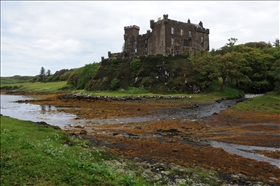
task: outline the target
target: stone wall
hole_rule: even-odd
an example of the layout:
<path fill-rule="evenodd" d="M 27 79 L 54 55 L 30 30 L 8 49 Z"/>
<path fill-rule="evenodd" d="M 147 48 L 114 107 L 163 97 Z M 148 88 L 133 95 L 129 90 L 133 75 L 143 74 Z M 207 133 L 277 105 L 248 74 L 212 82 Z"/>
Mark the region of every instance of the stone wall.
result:
<path fill-rule="evenodd" d="M 209 50 L 209 29 L 204 28 L 202 22 L 199 22 L 199 24 L 192 24 L 189 19 L 187 22 L 182 22 L 174 20 L 168 19 L 168 15 L 164 13 L 163 19 L 159 18 L 158 21 L 150 20 L 150 27 L 152 31 L 148 30 L 146 34 L 140 35 L 139 34 L 140 27 L 135 25 L 129 26 L 124 27 L 124 42 L 124 51 L 120 53 L 116 53 L 108 54 L 109 58 L 113 56 L 114 57 L 129 57 L 149 55 L 155 55 L 159 54 L 166 55 L 170 55 L 182 54 L 186 49 L 189 53 L 191 55 L 200 50 Z"/>

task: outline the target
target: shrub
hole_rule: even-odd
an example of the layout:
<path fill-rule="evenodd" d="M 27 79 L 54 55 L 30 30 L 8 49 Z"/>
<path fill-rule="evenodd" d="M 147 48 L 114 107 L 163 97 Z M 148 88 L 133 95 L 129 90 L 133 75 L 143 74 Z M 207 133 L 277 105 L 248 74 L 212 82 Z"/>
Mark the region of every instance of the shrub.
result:
<path fill-rule="evenodd" d="M 142 64 L 140 59 L 136 58 L 132 59 L 132 61 L 130 63 L 130 67 L 133 80 L 134 79 L 136 75 Z"/>
<path fill-rule="evenodd" d="M 119 80 L 116 78 L 112 79 L 112 81 L 110 83 L 110 88 L 113 90 L 117 90 L 120 86 L 120 80 Z"/>

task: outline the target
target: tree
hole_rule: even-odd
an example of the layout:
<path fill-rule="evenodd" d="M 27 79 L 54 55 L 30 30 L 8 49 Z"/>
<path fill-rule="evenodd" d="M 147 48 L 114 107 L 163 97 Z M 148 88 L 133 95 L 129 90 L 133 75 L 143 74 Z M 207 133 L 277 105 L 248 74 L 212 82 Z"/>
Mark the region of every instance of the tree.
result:
<path fill-rule="evenodd" d="M 87 64 L 83 67 L 80 68 L 76 70 L 71 74 L 67 80 L 67 84 L 74 86 L 72 87 L 78 89 L 83 89 L 90 90 L 94 76 L 99 67 L 99 63 L 93 63 L 91 64 Z"/>
<path fill-rule="evenodd" d="M 43 67 L 41 67 L 40 74 L 39 73 L 40 82 L 45 82 L 46 77 L 45 68 Z"/>
<path fill-rule="evenodd" d="M 120 81 L 116 78 L 112 79 L 112 81 L 110 83 L 110 88 L 113 90 L 117 90 L 120 86 Z"/>
<path fill-rule="evenodd" d="M 276 39 L 274 43 L 273 42 L 274 47 L 279 47 L 279 39 Z"/>
<path fill-rule="evenodd" d="M 48 77 L 51 76 L 51 71 L 48 69 L 46 73 L 47 78 Z"/>
<path fill-rule="evenodd" d="M 130 68 L 132 76 L 132 79 L 134 79 L 142 64 L 140 59 L 139 58 L 135 58 L 131 60 L 130 64 Z"/>
<path fill-rule="evenodd" d="M 214 59 L 213 61 L 213 56 L 211 56 L 208 52 L 202 51 L 201 52 L 196 54 L 196 55 L 191 58 L 189 58 L 193 64 L 193 69 L 196 74 L 197 74 L 199 83 L 199 86 L 203 89 L 207 88 L 211 83 L 219 77 L 219 74 L 216 61 Z"/>
<path fill-rule="evenodd" d="M 229 40 L 228 38 L 228 43 L 225 45 L 228 46 L 229 48 L 233 48 L 233 47 L 237 41 L 239 39 L 235 38 L 230 38 Z"/>
<path fill-rule="evenodd" d="M 215 58 L 218 70 L 222 79 L 221 91 L 222 90 L 223 90 L 226 84 L 230 79 L 232 83 L 234 80 L 236 83 L 236 87 L 237 87 L 241 84 L 250 84 L 251 82 L 248 76 L 246 75 L 252 70 L 249 65 L 249 64 L 242 53 L 234 51 L 233 52 L 229 52 L 224 55 L 217 55 L 213 58 Z"/>

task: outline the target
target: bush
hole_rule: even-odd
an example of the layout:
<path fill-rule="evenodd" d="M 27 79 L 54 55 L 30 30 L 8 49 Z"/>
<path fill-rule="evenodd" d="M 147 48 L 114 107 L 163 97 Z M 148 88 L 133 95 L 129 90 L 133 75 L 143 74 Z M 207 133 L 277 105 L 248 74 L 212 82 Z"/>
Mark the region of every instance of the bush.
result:
<path fill-rule="evenodd" d="M 142 64 L 140 59 L 136 58 L 132 59 L 132 61 L 130 63 L 130 67 L 133 80 L 134 79 L 136 75 Z"/>
<path fill-rule="evenodd" d="M 112 81 L 110 83 L 110 88 L 113 90 L 117 90 L 120 86 L 120 80 L 119 80 L 116 78 L 112 79 Z"/>

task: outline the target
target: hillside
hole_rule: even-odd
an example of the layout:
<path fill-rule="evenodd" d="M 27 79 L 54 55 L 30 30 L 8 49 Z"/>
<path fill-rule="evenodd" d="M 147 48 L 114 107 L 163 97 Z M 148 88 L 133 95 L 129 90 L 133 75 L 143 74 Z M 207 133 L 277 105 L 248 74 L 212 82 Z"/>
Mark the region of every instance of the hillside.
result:
<path fill-rule="evenodd" d="M 93 79 L 91 90 L 105 90 L 112 89 L 112 90 L 121 88 L 122 89 L 127 89 L 130 87 L 141 87 L 149 90 L 153 92 L 176 92 L 180 93 L 194 91 L 193 87 L 197 87 L 197 82 L 195 78 L 196 76 L 193 70 L 191 61 L 185 56 L 166 57 L 161 55 L 151 56 L 135 58 L 118 59 L 116 58 L 106 59 L 101 62 L 100 66 Z"/>
<path fill-rule="evenodd" d="M 35 77 L 31 76 L 24 76 L 14 75 L 16 76 L 8 77 L 1 77 L 1 84 L 7 84 L 22 83 L 27 82 L 31 80 L 33 80 L 31 79 Z"/>

